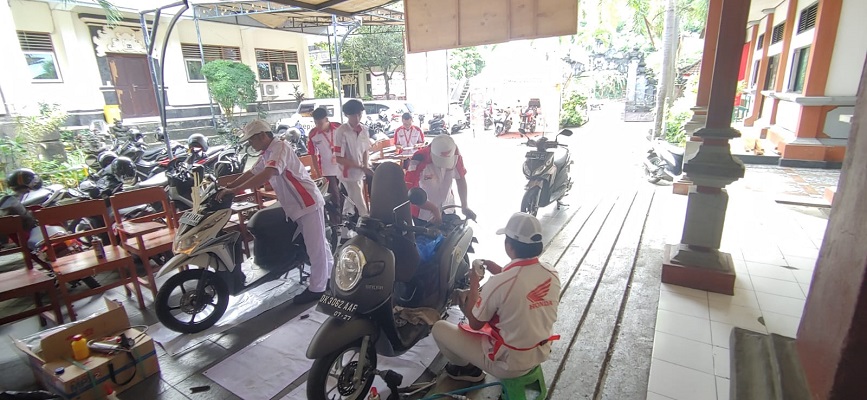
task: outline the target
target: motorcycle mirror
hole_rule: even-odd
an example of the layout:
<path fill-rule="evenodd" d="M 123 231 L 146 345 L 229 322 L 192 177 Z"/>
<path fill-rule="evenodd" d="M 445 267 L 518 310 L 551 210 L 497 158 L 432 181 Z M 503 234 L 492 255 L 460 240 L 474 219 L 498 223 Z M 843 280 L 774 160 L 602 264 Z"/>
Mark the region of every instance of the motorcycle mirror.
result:
<path fill-rule="evenodd" d="M 417 206 L 420 206 L 427 202 L 427 194 L 425 190 L 417 187 L 409 190 L 408 195 L 410 203 Z"/>
<path fill-rule="evenodd" d="M 572 135 L 573 133 L 572 131 L 568 129 L 564 129 L 558 134 L 561 135 L 567 136 L 567 137 Z"/>

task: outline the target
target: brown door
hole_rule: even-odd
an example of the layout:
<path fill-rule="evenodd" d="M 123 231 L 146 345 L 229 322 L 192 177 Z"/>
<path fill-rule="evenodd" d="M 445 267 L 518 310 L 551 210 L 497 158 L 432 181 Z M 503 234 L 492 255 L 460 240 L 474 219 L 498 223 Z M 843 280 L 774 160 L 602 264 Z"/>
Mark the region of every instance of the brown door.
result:
<path fill-rule="evenodd" d="M 114 54 L 107 54 L 108 61 L 113 81 L 118 98 L 123 118 L 147 117 L 159 115 L 153 86 L 146 56 L 142 55 Z"/>

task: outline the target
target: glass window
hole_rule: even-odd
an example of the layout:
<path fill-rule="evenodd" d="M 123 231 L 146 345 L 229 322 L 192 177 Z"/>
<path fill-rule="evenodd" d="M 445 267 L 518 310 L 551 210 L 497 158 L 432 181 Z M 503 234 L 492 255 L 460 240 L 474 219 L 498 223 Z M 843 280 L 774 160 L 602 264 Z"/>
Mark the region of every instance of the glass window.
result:
<path fill-rule="evenodd" d="M 272 80 L 270 65 L 268 62 L 257 62 L 257 67 L 259 79 L 264 80 Z"/>
<path fill-rule="evenodd" d="M 49 82 L 57 82 L 61 81 L 54 54 L 50 52 L 24 52 L 24 54 L 32 79 L 36 81 Z"/>
<path fill-rule="evenodd" d="M 189 59 L 185 61 L 188 81 L 192 82 L 195 81 L 204 81 L 205 79 L 201 71 L 202 67 L 202 63 L 201 60 L 195 60 Z"/>
<path fill-rule="evenodd" d="M 272 77 L 273 81 L 286 81 L 287 77 L 285 69 L 285 65 L 282 63 L 270 63 L 270 68 L 272 73 Z"/>
<path fill-rule="evenodd" d="M 805 80 L 810 48 L 809 46 L 797 49 L 796 48 L 793 58 L 792 76 L 790 78 L 790 91 L 800 93 L 803 91 Z"/>
<path fill-rule="evenodd" d="M 769 90 L 774 87 L 774 81 L 776 77 L 776 74 L 779 63 L 779 54 L 769 58 L 768 67 L 766 76 L 766 80 L 762 90 Z"/>
<path fill-rule="evenodd" d="M 288 79 L 288 80 L 292 81 L 296 81 L 300 79 L 299 74 L 299 69 L 297 64 L 286 64 L 286 68 Z"/>
<path fill-rule="evenodd" d="M 755 61 L 752 71 L 752 74 L 750 84 L 751 87 L 756 85 L 758 77 L 758 72 L 760 65 L 760 61 Z"/>

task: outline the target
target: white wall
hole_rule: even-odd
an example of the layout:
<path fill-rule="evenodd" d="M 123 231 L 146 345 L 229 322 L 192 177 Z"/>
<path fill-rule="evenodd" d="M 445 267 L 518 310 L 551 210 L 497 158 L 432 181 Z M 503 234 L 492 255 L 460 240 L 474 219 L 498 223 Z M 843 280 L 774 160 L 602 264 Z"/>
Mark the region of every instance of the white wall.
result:
<path fill-rule="evenodd" d="M 842 2 L 842 7 L 838 30 L 824 95 L 831 96 L 855 96 L 859 85 L 859 81 L 867 53 L 867 41 L 863 40 L 867 32 L 867 1 L 861 0 L 846 0 Z"/>
<path fill-rule="evenodd" d="M 448 108 L 448 71 L 446 50 L 438 51 L 407 54 L 405 63 L 407 100 L 412 103 L 421 112 L 446 112 Z"/>

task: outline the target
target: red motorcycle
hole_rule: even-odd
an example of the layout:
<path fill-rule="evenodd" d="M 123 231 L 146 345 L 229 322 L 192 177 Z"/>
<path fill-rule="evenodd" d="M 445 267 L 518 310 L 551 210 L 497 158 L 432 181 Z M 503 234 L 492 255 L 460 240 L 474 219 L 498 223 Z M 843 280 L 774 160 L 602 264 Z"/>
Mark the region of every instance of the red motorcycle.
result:
<path fill-rule="evenodd" d="M 518 128 L 523 129 L 527 132 L 535 132 L 536 126 L 536 120 L 541 108 L 540 101 L 538 98 L 531 98 L 528 104 L 527 109 L 520 113 L 521 122 Z"/>

